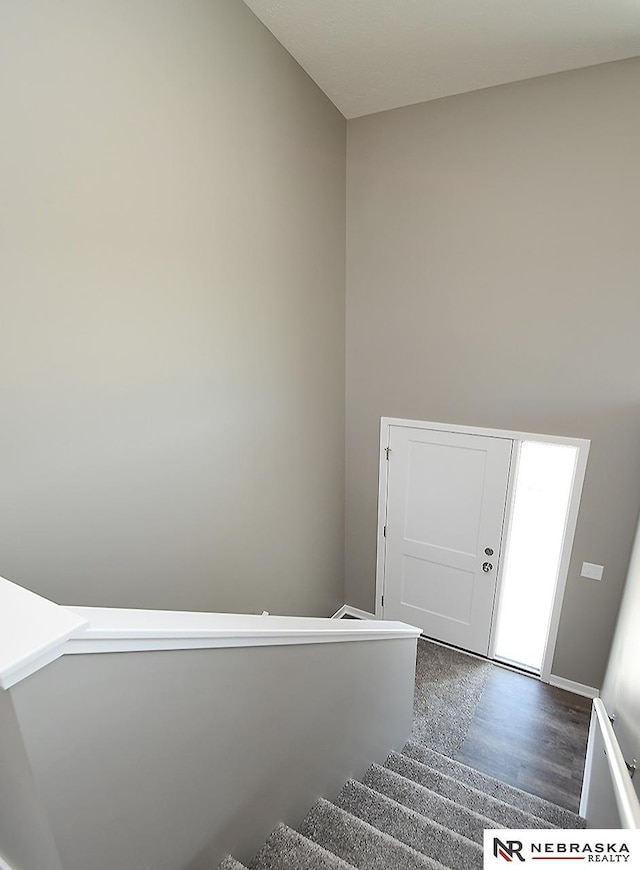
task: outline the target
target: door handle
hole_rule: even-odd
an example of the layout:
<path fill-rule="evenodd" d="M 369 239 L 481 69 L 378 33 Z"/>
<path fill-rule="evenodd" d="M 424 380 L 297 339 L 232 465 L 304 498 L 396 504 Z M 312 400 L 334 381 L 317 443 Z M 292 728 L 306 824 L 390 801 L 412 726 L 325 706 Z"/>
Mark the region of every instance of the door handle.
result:
<path fill-rule="evenodd" d="M 489 573 L 493 568 L 493 567 L 492 563 L 488 562 L 484 562 L 482 566 L 482 570 L 486 573 Z"/>

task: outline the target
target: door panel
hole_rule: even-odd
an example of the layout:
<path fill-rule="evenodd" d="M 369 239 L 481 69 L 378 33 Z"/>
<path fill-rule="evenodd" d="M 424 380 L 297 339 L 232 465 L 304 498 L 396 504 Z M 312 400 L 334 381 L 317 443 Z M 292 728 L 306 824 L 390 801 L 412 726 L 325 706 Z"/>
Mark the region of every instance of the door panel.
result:
<path fill-rule="evenodd" d="M 408 606 L 430 612 L 435 615 L 467 624 L 470 620 L 472 611 L 474 577 L 473 573 L 405 554 L 403 559 L 402 574 L 401 605 Z"/>
<path fill-rule="evenodd" d="M 485 473 L 485 454 L 478 449 L 431 443 L 413 439 L 408 444 L 407 494 L 404 535 L 406 539 L 469 554 L 475 554 L 478 539 L 477 518 L 473 512 L 460 512 L 460 504 L 466 500 L 477 505 L 482 497 Z"/>
<path fill-rule="evenodd" d="M 390 430 L 386 535 L 384 605 L 385 618 L 400 619 L 418 626 L 429 636 L 484 655 L 488 654 L 512 446 L 510 439 L 392 426 Z M 492 555 L 485 554 L 485 547 L 494 551 Z"/>

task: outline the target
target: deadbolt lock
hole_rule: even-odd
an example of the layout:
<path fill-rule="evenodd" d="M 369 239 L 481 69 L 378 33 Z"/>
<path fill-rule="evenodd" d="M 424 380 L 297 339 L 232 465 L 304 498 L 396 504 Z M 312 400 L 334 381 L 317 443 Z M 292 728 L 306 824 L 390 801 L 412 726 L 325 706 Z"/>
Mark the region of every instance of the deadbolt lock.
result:
<path fill-rule="evenodd" d="M 482 568 L 485 573 L 489 573 L 493 568 L 493 567 L 492 563 L 488 562 L 484 562 L 482 566 Z"/>
<path fill-rule="evenodd" d="M 494 550 L 490 547 L 486 547 L 484 551 L 487 556 L 491 556 L 494 554 Z"/>

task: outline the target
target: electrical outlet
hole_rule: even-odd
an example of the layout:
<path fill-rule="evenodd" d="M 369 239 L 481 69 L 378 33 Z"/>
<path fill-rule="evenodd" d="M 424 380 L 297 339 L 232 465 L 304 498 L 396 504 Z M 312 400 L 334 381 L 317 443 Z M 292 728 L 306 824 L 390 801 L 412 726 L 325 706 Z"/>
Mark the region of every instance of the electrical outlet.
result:
<path fill-rule="evenodd" d="M 590 579 L 601 581 L 602 579 L 604 567 L 593 563 L 583 562 L 582 565 L 581 576 Z"/>

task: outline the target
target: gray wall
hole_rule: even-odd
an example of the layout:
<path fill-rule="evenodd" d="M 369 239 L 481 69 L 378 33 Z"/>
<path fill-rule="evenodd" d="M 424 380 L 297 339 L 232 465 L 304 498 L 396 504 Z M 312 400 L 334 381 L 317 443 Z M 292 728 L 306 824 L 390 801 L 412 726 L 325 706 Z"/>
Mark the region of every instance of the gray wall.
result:
<path fill-rule="evenodd" d="M 46 812 L 38 794 L 24 746 L 20 729 L 9 692 L 0 689 L 0 862 L 5 859 L 17 870 L 63 870 L 48 821 Z"/>
<path fill-rule="evenodd" d="M 235 0 L 101 0 L 58 2 L 3 3 L 0 13 L 0 77 L 2 189 L 0 279 L 0 574 L 58 601 L 77 604 L 327 614 L 343 603 L 345 120 L 242 2 Z"/>
<path fill-rule="evenodd" d="M 592 446 L 553 668 L 554 674 L 592 686 L 601 685 L 640 501 L 640 395 L 638 384 L 640 174 L 638 168 L 640 149 L 640 60 L 636 59 L 458 96 L 349 121 L 347 156 L 347 448 L 346 601 L 359 608 L 373 609 L 379 421 L 383 415 L 589 438 Z M 605 565 L 603 583 L 578 578 L 582 559 Z"/>
<path fill-rule="evenodd" d="M 319 795 L 333 798 L 348 776 L 361 776 L 371 762 L 382 762 L 390 748 L 400 749 L 411 728 L 416 639 L 255 648 L 65 656 L 10 690 L 36 783 L 65 870 L 210 870 L 229 851 L 246 863 L 279 820 L 296 825 Z M 32 863 L 18 870 L 53 870 L 48 863 Z"/>

